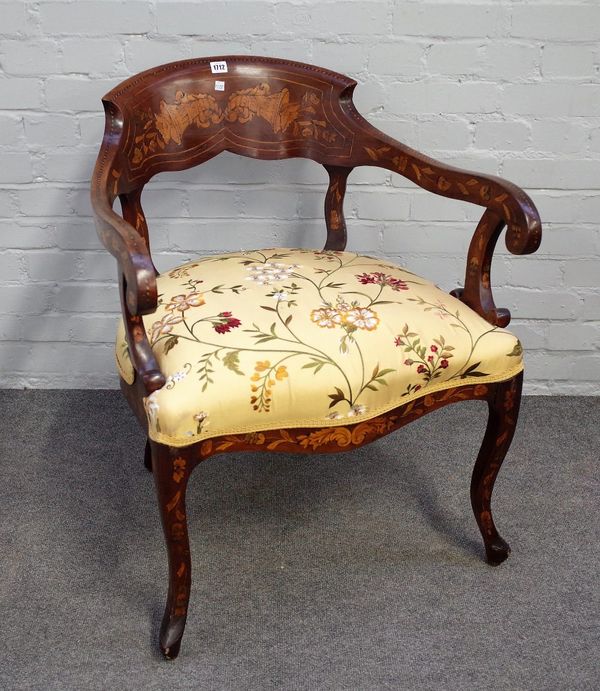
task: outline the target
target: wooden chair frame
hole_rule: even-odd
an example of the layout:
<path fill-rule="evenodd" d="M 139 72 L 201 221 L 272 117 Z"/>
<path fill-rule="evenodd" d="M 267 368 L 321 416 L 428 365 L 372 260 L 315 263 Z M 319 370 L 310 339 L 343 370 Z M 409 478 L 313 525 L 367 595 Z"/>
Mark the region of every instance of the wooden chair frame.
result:
<path fill-rule="evenodd" d="M 121 388 L 144 429 L 148 428 L 143 399 L 166 383 L 151 347 L 141 318 L 157 309 L 157 273 L 151 257 L 148 229 L 140 198 L 145 183 L 158 172 L 181 170 L 202 163 L 225 150 L 258 159 L 309 158 L 323 165 L 330 176 L 325 199 L 326 249 L 343 250 L 347 242 L 343 205 L 347 179 L 354 166 L 377 166 L 400 174 L 429 192 L 478 205 L 485 208 L 469 246 L 464 288 L 451 293 L 493 325 L 506 326 L 510 320 L 509 310 L 495 307 L 490 280 L 492 255 L 501 231 L 506 227 L 506 245 L 512 254 L 534 253 L 541 241 L 541 222 L 533 202 L 521 189 L 504 180 L 447 166 L 397 142 L 368 123 L 356 110 L 351 97 L 357 82 L 325 69 L 286 60 L 246 56 L 219 56 L 166 64 L 128 79 L 105 96 L 106 129 L 92 180 L 92 201 L 99 237 L 118 262 L 122 311 L 128 345 L 136 376 L 131 386 L 121 379 Z M 352 449 L 370 442 L 433 410 L 457 401 L 475 399 L 488 401 L 489 421 L 472 476 L 471 501 L 490 565 L 500 564 L 509 554 L 509 546 L 497 532 L 491 513 L 491 497 L 495 480 L 512 439 L 518 417 L 522 379 L 522 373 L 507 381 L 489 384 L 469 384 L 425 395 L 376 418 L 342 427 L 274 430 L 242 435 L 225 435 L 178 448 L 148 441 L 144 461 L 154 475 L 169 560 L 169 584 L 167 602 L 160 634 L 160 649 L 168 659 L 178 655 L 187 615 L 191 582 L 191 564 L 185 505 L 186 483 L 195 466 L 208 457 L 226 451 L 254 450 L 308 453 L 326 453 Z M 227 74 L 214 74 L 210 65 L 216 62 L 227 62 Z M 122 217 L 112 209 L 117 196 L 121 201 Z M 225 93 L 215 90 L 215 80 L 224 81 Z"/>

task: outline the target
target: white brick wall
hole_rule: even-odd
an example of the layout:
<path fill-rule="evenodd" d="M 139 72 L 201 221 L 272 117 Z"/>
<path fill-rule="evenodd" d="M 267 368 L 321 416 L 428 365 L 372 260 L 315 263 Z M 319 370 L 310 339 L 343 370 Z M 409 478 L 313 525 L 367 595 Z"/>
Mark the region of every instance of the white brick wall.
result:
<path fill-rule="evenodd" d="M 528 349 L 527 392 L 600 394 L 600 3 L 596 0 L 227 0 L 76 0 L 0 1 L 0 387 L 111 387 L 117 384 L 112 358 L 113 327 L 118 307 L 114 262 L 95 237 L 88 196 L 88 183 L 103 129 L 100 97 L 115 84 L 138 71 L 168 61 L 200 55 L 236 53 L 264 54 L 312 62 L 350 74 L 359 81 L 355 103 L 381 129 L 436 157 L 477 170 L 503 175 L 526 188 L 539 206 L 546 232 L 540 251 L 531 257 L 513 257 L 501 245 L 492 270 L 498 304 L 514 311 L 513 327 Z M 225 154 L 195 170 L 168 175 L 152 182 L 144 196 L 158 267 L 164 269 L 197 253 L 273 244 L 321 246 L 325 237 L 322 206 L 326 175 L 311 161 L 257 162 Z M 465 252 L 480 209 L 427 194 L 383 170 L 354 171 L 346 198 L 351 248 L 392 257 L 450 289 L 462 282 Z"/>

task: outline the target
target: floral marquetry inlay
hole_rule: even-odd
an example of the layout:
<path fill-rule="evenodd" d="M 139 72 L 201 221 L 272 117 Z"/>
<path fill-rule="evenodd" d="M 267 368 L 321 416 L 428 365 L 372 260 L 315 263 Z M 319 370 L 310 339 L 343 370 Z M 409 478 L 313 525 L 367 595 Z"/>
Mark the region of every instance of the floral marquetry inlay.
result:
<path fill-rule="evenodd" d="M 233 91 L 223 105 L 212 93 L 188 93 L 181 90 L 176 91 L 171 101 L 161 100 L 158 112 L 147 111 L 142 117 L 144 131 L 136 137 L 132 160 L 134 164 L 141 163 L 148 156 L 161 151 L 171 144 L 181 145 L 185 133 L 192 127 L 203 129 L 213 128 L 228 123 L 244 124 L 258 118 L 268 124 L 275 135 L 284 135 L 298 139 L 311 139 L 333 144 L 338 136 L 324 114 L 321 96 L 316 90 L 306 90 L 299 101 L 293 101 L 288 87 L 274 91 L 269 83 L 264 82 L 249 88 Z"/>

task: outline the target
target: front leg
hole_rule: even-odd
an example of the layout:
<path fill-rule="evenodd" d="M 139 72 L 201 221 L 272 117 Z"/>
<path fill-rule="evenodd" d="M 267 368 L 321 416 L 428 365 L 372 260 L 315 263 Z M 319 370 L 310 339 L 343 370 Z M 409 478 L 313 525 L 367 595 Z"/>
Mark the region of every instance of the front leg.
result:
<path fill-rule="evenodd" d="M 185 627 L 191 586 L 191 559 L 188 535 L 185 498 L 188 479 L 195 464 L 187 450 L 170 447 L 150 441 L 153 471 L 168 555 L 169 583 L 167 601 L 160 631 L 160 648 L 166 659 L 173 659 L 177 657 Z"/>
<path fill-rule="evenodd" d="M 484 439 L 473 472 L 471 484 L 471 504 L 484 541 L 487 560 L 490 565 L 498 565 L 506 559 L 510 552 L 510 547 L 499 534 L 494 523 L 491 510 L 491 499 L 495 481 L 503 461 L 512 441 L 517 422 L 520 404 L 523 374 L 522 372 L 510 380 L 490 385 L 490 395 L 488 399 L 489 417 Z"/>

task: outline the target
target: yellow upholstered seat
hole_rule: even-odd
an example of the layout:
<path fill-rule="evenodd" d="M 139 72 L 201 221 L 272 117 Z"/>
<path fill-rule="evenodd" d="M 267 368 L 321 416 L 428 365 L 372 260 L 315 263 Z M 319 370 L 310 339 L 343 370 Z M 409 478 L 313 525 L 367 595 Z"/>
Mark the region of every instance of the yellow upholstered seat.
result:
<path fill-rule="evenodd" d="M 178 267 L 158 278 L 159 304 L 155 313 L 144 318 L 144 324 L 167 384 L 144 400 L 151 439 L 173 446 L 185 446 L 199 440 L 223 434 L 283 428 L 333 426 L 370 418 L 433 391 L 471 383 L 495 382 L 510 379 L 522 369 L 522 346 L 510 332 L 490 325 L 470 308 L 422 278 L 382 260 L 352 253 L 293 249 L 272 249 L 205 257 Z M 121 323 L 117 339 L 117 363 L 122 377 L 130 384 L 134 376 Z"/>

